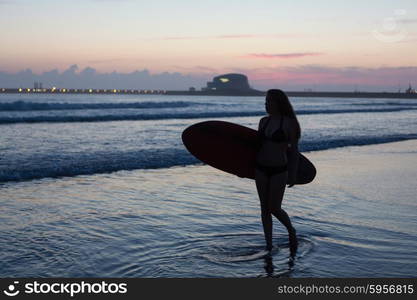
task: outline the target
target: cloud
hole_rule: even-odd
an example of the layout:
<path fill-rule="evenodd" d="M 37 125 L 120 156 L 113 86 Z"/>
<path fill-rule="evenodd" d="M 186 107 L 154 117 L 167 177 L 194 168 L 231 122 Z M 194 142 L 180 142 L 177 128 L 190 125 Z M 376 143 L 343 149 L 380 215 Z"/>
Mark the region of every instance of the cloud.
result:
<path fill-rule="evenodd" d="M 130 2 L 133 0 L 90 0 L 90 2 L 112 2 L 116 3 L 123 2 Z"/>
<path fill-rule="evenodd" d="M 151 40 L 156 40 L 154 39 L 159 40 L 183 40 L 200 39 L 204 37 L 200 37 L 184 36 L 173 36 L 171 37 L 155 38 L 151 38 Z"/>
<path fill-rule="evenodd" d="M 221 39 L 234 39 L 251 38 L 257 38 L 261 37 L 261 35 L 245 34 L 241 34 L 239 35 L 221 35 L 215 36 L 212 38 Z"/>
<path fill-rule="evenodd" d="M 255 38 L 260 36 L 255 35 L 243 34 L 241 35 L 226 35 L 206 36 L 178 36 L 164 37 L 159 39 L 166 40 L 185 40 L 204 39 L 238 39 Z"/>
<path fill-rule="evenodd" d="M 16 0 L 15 1 L 9 0 L 0 0 L 0 5 L 4 5 L 17 4 Z"/>
<path fill-rule="evenodd" d="M 310 56 L 316 56 L 323 55 L 323 53 L 313 52 L 296 52 L 292 53 L 284 53 L 274 54 L 256 53 L 252 53 L 247 55 L 246 57 L 255 58 L 275 59 L 289 59 L 305 57 Z"/>
<path fill-rule="evenodd" d="M 16 73 L 0 72 L 0 86 L 10 88 L 27 87 L 31 87 L 35 81 L 42 82 L 44 87 L 51 87 L 53 86 L 71 88 L 103 88 L 107 89 L 111 88 L 124 89 L 161 89 L 184 90 L 192 86 L 203 87 L 208 79 L 206 75 L 198 74 L 184 74 L 177 72 L 165 72 L 152 74 L 146 69 L 125 73 L 115 71 L 108 73 L 99 73 L 96 69 L 89 67 L 80 70 L 77 65 L 73 65 L 61 72 L 56 69 L 39 74 L 35 74 L 30 68 Z"/>
<path fill-rule="evenodd" d="M 76 65 L 72 65 L 62 72 L 56 69 L 39 74 L 35 74 L 30 68 L 16 73 L 0 72 L 0 87 L 16 88 L 21 87 L 31 87 L 35 81 L 42 82 L 44 87 L 91 88 L 108 89 L 112 88 L 123 89 L 152 89 L 185 90 L 192 86 L 198 89 L 203 86 L 215 76 L 226 73 L 241 73 L 247 75 L 251 86 L 257 89 L 264 90 L 271 88 L 281 88 L 285 90 L 302 90 L 307 87 L 315 90 L 332 91 L 352 91 L 356 88 L 363 91 L 397 91 L 399 83 L 403 91 L 410 82 L 413 86 L 417 87 L 417 66 L 386 67 L 372 68 L 349 66 L 340 68 L 323 65 L 309 65 L 255 68 L 228 68 L 218 69 L 202 65 L 191 67 L 171 66 L 176 72 L 169 72 L 151 73 L 148 69 L 138 70 L 126 73 L 116 71 L 104 73 L 98 72 L 95 68 L 88 67 L 81 69 Z"/>
<path fill-rule="evenodd" d="M 160 38 L 152 38 L 149 40 L 185 40 L 206 39 L 244 39 L 271 38 L 275 39 L 280 38 L 298 38 L 304 36 L 301 34 L 225 34 L 223 35 L 200 36 L 168 36 Z"/>
<path fill-rule="evenodd" d="M 179 70 L 183 72 L 190 73 L 205 73 L 210 74 L 214 76 L 222 72 L 223 71 L 216 68 L 205 66 L 200 65 L 189 67 L 178 65 L 172 65 L 171 68 L 174 69 Z"/>
<path fill-rule="evenodd" d="M 110 63 L 123 61 L 126 59 L 120 58 L 111 58 L 109 59 L 92 60 L 87 61 L 88 64 L 95 64 Z"/>
<path fill-rule="evenodd" d="M 417 22 L 417 18 L 406 18 L 404 19 L 399 19 L 398 22 L 402 24 L 416 24 Z"/>
<path fill-rule="evenodd" d="M 321 65 L 303 65 L 292 67 L 280 67 L 262 68 L 247 70 L 239 69 L 239 72 L 247 74 L 254 86 L 262 89 L 276 87 L 281 87 L 289 89 L 301 89 L 306 87 L 313 88 L 317 90 L 346 90 L 351 91 L 356 88 L 369 91 L 397 91 L 399 83 L 403 89 L 407 86 L 410 81 L 412 85 L 417 85 L 417 66 L 387 67 L 371 68 L 352 66 L 338 68 Z"/>

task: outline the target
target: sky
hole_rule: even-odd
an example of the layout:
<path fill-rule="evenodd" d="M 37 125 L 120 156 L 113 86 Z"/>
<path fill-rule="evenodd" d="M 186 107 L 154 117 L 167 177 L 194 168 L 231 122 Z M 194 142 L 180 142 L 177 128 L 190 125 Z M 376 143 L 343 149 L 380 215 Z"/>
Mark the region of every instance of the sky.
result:
<path fill-rule="evenodd" d="M 10 87 L 33 85 L 34 80 L 44 81 L 44 86 L 57 85 L 76 88 L 134 88 L 187 89 L 191 86 L 202 87 L 215 75 L 226 73 L 242 73 L 248 76 L 251 86 L 258 89 L 279 88 L 290 90 L 339 90 L 390 91 L 407 88 L 409 83 L 417 87 L 417 0 L 354 0 L 350 1 L 332 0 L 292 0 L 220 1 L 178 0 L 174 1 L 94 0 L 0 0 L 0 85 Z"/>

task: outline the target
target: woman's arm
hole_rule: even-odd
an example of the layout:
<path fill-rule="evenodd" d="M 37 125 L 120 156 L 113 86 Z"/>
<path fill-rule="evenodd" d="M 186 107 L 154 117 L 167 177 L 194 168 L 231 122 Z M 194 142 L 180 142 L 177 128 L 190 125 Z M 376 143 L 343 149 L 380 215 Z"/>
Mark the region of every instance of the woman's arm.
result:
<path fill-rule="evenodd" d="M 264 121 L 266 118 L 267 117 L 262 117 L 259 122 L 258 127 L 258 133 L 257 138 L 258 136 L 257 144 L 258 150 L 259 148 L 260 147 L 262 142 L 261 131 L 262 130 L 264 125 Z"/>
<path fill-rule="evenodd" d="M 261 132 L 259 131 L 263 128 L 264 124 L 264 120 L 265 121 L 267 117 L 262 117 L 259 122 L 258 127 L 258 132 Z"/>
<path fill-rule="evenodd" d="M 290 133 L 290 141 L 289 146 L 287 150 L 288 166 L 288 181 L 289 187 L 291 187 L 295 184 L 298 167 L 299 159 L 298 143 L 298 139 L 295 128 L 292 128 L 291 132 Z"/>

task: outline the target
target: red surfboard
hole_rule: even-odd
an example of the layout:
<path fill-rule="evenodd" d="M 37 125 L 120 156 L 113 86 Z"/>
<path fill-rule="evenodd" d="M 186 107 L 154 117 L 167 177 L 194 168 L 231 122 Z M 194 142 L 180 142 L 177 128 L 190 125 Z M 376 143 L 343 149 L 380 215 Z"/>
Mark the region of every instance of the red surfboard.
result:
<path fill-rule="evenodd" d="M 255 175 L 255 160 L 258 147 L 258 140 L 257 131 L 247 127 L 232 123 L 223 121 L 205 121 L 190 126 L 183 131 L 182 136 L 182 140 L 188 151 L 201 161 L 213 167 L 240 177 L 254 179 Z M 300 153 L 300 157 L 295 184 L 306 184 L 312 181 L 316 174 L 316 168 L 305 156 Z"/>

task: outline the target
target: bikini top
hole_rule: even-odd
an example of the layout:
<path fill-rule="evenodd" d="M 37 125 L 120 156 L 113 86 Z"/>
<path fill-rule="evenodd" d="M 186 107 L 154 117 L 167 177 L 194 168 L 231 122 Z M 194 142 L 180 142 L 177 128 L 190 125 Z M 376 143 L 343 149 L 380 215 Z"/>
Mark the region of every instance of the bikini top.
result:
<path fill-rule="evenodd" d="M 289 139 L 284 131 L 282 127 L 283 123 L 283 116 L 281 116 L 280 125 L 279 129 L 278 129 L 273 133 L 271 137 L 266 136 L 265 132 L 269 122 L 271 118 L 269 116 L 266 123 L 261 130 L 260 135 L 263 141 L 264 140 L 268 140 L 279 143 L 286 142 L 290 141 L 289 140 Z"/>

